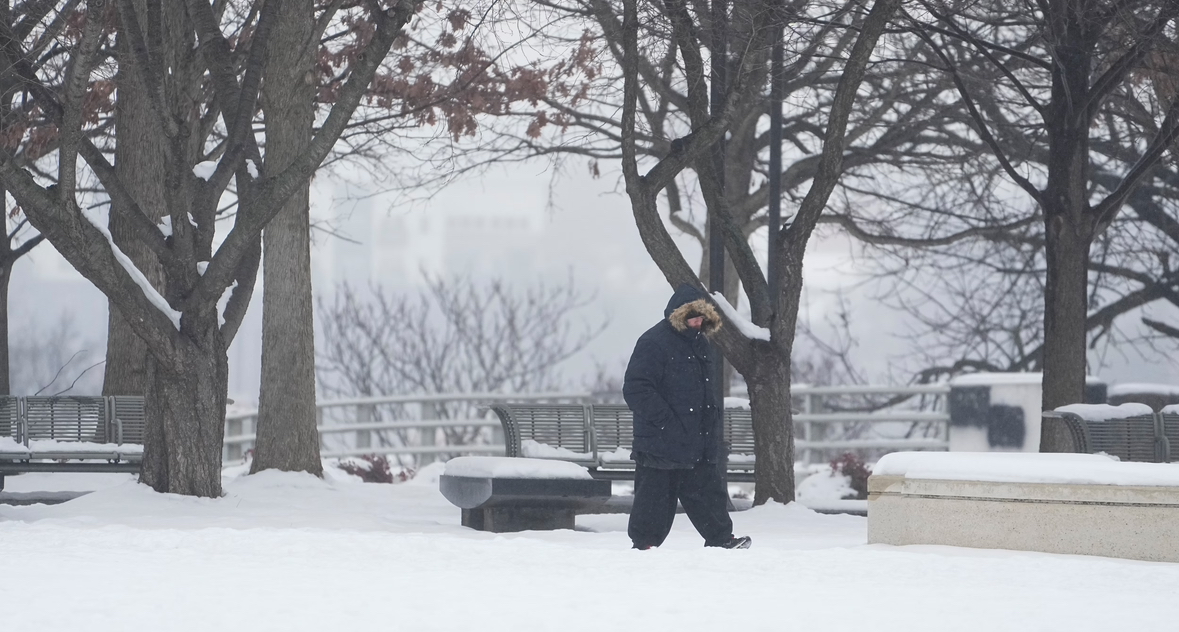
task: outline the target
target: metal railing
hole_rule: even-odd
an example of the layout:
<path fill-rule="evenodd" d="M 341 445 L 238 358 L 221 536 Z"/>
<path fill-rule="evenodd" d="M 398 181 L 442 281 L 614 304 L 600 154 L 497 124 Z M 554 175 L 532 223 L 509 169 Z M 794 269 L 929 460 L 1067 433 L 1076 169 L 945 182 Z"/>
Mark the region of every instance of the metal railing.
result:
<path fill-rule="evenodd" d="M 949 450 L 949 414 L 946 402 L 950 389 L 948 384 L 936 385 L 886 386 L 857 385 L 849 386 L 811 386 L 799 385 L 792 388 L 792 396 L 800 411 L 794 415 L 796 438 L 796 462 L 808 465 L 826 461 L 845 452 L 858 451 L 865 460 L 874 461 L 887 452 L 903 450 Z M 893 399 L 903 400 L 890 406 L 882 405 Z"/>
<path fill-rule="evenodd" d="M 323 457 L 334 458 L 365 455 L 385 455 L 398 465 L 417 468 L 432 461 L 463 455 L 502 455 L 505 451 L 500 423 L 487 407 L 496 402 L 540 402 L 586 404 L 602 400 L 601 395 L 585 392 L 514 394 L 480 393 L 381 396 L 332 400 L 317 402 L 317 421 Z M 870 461 L 887 452 L 912 449 L 948 450 L 949 418 L 945 403 L 949 386 L 797 386 L 791 391 L 799 411 L 794 415 L 797 461 L 801 464 L 820 463 L 847 451 L 861 451 Z M 241 460 L 253 447 L 257 411 L 246 411 L 227 414 L 223 459 L 228 463 Z M 880 400 L 904 398 L 905 402 L 879 409 Z"/>
<path fill-rule="evenodd" d="M 417 468 L 430 462 L 461 455 L 503 455 L 505 451 L 501 425 L 487 407 L 498 402 L 588 403 L 594 397 L 589 392 L 519 394 L 473 393 L 379 396 L 317 401 L 317 423 L 321 445 L 321 456 L 328 458 L 368 455 L 385 455 L 398 465 Z M 245 411 L 227 414 L 223 458 L 226 463 L 241 460 L 254 446 L 257 411 Z"/>

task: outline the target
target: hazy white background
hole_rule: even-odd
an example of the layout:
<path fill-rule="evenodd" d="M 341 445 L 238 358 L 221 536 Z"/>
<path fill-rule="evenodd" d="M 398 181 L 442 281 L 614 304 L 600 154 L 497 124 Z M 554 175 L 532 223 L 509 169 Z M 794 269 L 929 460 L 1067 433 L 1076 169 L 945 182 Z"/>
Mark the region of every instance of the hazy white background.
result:
<path fill-rule="evenodd" d="M 422 270 L 434 275 L 471 274 L 478 278 L 498 276 L 521 288 L 536 281 L 563 283 L 571 275 L 592 301 L 578 316 L 595 324 L 606 318 L 610 326 L 582 353 L 561 367 L 573 388 L 584 385 L 599 364 L 620 374 L 636 337 L 659 318 L 671 289 L 643 248 L 626 199 L 612 174 L 594 180 L 586 170 L 569 168 L 554 179 L 551 166 L 540 162 L 500 167 L 453 184 L 431 198 L 410 203 L 393 194 L 373 195 L 370 189 L 321 174 L 313 184 L 312 215 L 352 241 L 335 238 L 322 231 L 315 231 L 313 250 L 315 294 L 329 294 L 337 282 L 345 279 L 359 288 L 374 282 L 395 290 L 413 290 L 420 285 Z M 854 337 L 859 341 L 852 354 L 863 375 L 875 382 L 889 381 L 889 370 L 908 350 L 908 343 L 894 337 L 905 327 L 902 317 L 879 306 L 862 286 L 853 244 L 840 236 L 813 239 L 805 265 L 806 289 L 802 318 L 821 331 L 828 316 L 836 311 L 836 290 L 844 289 L 850 302 Z M 78 335 L 69 344 L 89 350 L 89 365 L 102 357 L 106 332 L 106 300 L 46 243 L 18 263 L 12 277 L 10 319 L 15 345 L 35 328 L 45 334 L 66 314 Z M 260 280 L 248 317 L 230 351 L 230 397 L 244 403 L 257 400 L 259 374 L 262 288 Z M 1103 367 L 1092 372 L 1110 382 L 1157 382 L 1179 384 L 1179 362 L 1143 361 L 1135 353 L 1105 355 Z M 690 238 L 678 239 L 691 264 L 699 262 L 700 249 Z M 101 365 L 90 372 L 101 384 Z"/>

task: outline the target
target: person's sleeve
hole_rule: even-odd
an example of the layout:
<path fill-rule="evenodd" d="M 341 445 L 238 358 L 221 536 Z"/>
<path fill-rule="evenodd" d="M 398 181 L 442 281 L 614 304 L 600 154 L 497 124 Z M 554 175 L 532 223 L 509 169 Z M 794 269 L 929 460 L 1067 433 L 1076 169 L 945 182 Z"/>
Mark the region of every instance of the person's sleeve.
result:
<path fill-rule="evenodd" d="M 666 367 L 665 352 L 660 346 L 645 338 L 640 338 L 631 357 L 625 373 L 623 389 L 624 399 L 635 416 L 662 429 L 675 418 L 672 409 L 660 394 L 658 388 L 663 378 Z"/>

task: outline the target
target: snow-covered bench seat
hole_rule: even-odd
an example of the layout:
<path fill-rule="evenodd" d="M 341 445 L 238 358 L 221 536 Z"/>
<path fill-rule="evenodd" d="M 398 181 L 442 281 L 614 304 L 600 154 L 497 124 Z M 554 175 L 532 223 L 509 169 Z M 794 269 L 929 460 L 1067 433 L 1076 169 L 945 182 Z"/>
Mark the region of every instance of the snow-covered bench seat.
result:
<path fill-rule="evenodd" d="M 585 466 L 593 478 L 610 479 L 627 479 L 633 477 L 635 464 L 629 457 L 632 441 L 632 412 L 624 405 L 536 404 L 498 404 L 491 407 L 503 426 L 507 456 L 561 460 Z M 754 461 L 752 413 L 748 408 L 729 407 L 724 410 L 724 439 L 730 451 L 725 465 L 729 480 L 753 481 Z"/>
<path fill-rule="evenodd" d="M 447 462 L 445 472 L 440 478 L 440 491 L 453 504 L 460 508 L 462 526 L 493 533 L 532 530 L 573 529 L 577 510 L 601 504 L 611 497 L 611 481 L 593 479 L 585 468 L 574 463 L 548 459 L 473 456 L 454 458 Z"/>
<path fill-rule="evenodd" d="M 1077 404 L 1062 407 L 1043 413 L 1042 434 L 1042 452 L 1104 453 L 1125 461 L 1148 462 L 1179 462 L 1179 405 L 1168 406 L 1156 413 L 1147 405 L 1139 403 L 1125 403 L 1118 406 Z"/>
<path fill-rule="evenodd" d="M 1179 464 L 1127 463 L 1102 455 L 1077 454 L 900 452 L 880 458 L 869 480 L 868 543 L 942 545 L 1107 556 L 1142 560 L 1179 562 Z"/>
<path fill-rule="evenodd" d="M 84 397 L 6 397 L 0 397 L 0 491 L 3 487 L 4 475 L 28 472 L 138 472 L 142 459 L 145 418 L 143 397 L 130 396 Z"/>

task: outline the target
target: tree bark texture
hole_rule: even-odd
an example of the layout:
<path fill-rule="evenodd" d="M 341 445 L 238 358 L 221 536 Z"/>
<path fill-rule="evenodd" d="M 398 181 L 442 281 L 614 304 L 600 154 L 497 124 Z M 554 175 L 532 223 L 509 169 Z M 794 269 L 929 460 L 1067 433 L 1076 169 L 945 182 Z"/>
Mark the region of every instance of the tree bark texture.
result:
<path fill-rule="evenodd" d="M 127 67 L 120 65 L 116 78 L 118 94 L 115 113 L 115 169 L 124 185 L 142 209 L 154 221 L 166 214 L 165 185 L 166 139 L 161 132 L 142 85 Z M 113 302 L 108 299 L 108 335 L 103 387 L 103 395 L 144 395 L 148 387 L 148 353 L 146 344 L 135 334 Z M 137 239 L 128 219 L 130 212 L 116 199 L 112 199 L 109 226 L 114 241 L 153 285 L 160 291 L 164 285 L 163 271 L 155 255 Z M 147 10 L 145 2 L 135 2 L 141 25 L 146 23 Z M 120 29 L 117 46 L 120 51 L 130 50 L 124 30 Z"/>
<path fill-rule="evenodd" d="M 794 458 L 784 459 L 779 455 L 796 453 L 791 404 L 791 381 L 789 355 L 762 353 L 758 357 L 748 380 L 753 421 L 755 445 L 756 477 L 754 504 L 759 505 L 772 500 L 783 503 L 795 501 L 795 480 L 793 468 Z"/>
<path fill-rule="evenodd" d="M 1087 359 L 1088 267 L 1091 238 L 1078 224 L 1065 221 L 1058 212 L 1047 217 L 1046 244 L 1047 267 L 1044 294 L 1044 313 L 1043 392 L 1042 405 L 1047 411 L 1063 405 L 1083 402 Z"/>
<path fill-rule="evenodd" d="M 1054 10 L 1047 15 L 1053 40 L 1053 54 L 1058 60 L 1052 75 L 1052 97 L 1045 121 L 1049 143 L 1048 176 L 1041 200 L 1046 226 L 1046 279 L 1044 301 L 1044 339 L 1042 391 L 1044 408 L 1049 410 L 1062 405 L 1083 402 L 1087 360 L 1088 264 L 1096 217 L 1089 201 L 1090 163 L 1089 146 L 1089 120 L 1082 108 L 1090 97 L 1094 43 L 1075 20 L 1084 23 L 1084 15 L 1075 15 L 1062 3 L 1053 3 Z"/>
<path fill-rule="evenodd" d="M 163 362 L 152 356 L 148 363 L 147 424 L 141 481 L 158 491 L 213 498 L 221 496 L 221 472 L 228 369 L 226 346 L 214 319 L 207 319 L 203 334 L 194 345 L 190 336 L 182 346 L 176 362 Z"/>
<path fill-rule="evenodd" d="M 315 403 L 314 332 L 310 255 L 309 180 L 293 194 L 263 232 L 263 337 L 258 420 L 252 472 L 270 468 L 322 475 Z M 311 141 L 315 99 L 312 66 L 313 1 L 309 0 L 288 0 L 283 3 L 269 49 L 262 100 L 267 130 L 267 142 L 264 171 L 268 174 L 281 172 L 304 152 Z"/>
<path fill-rule="evenodd" d="M 9 286 L 14 260 L 8 259 L 0 263 L 0 395 L 11 395 L 9 347 L 9 316 L 8 312 L 9 296 Z M 4 191 L 0 189 L 0 196 Z"/>

